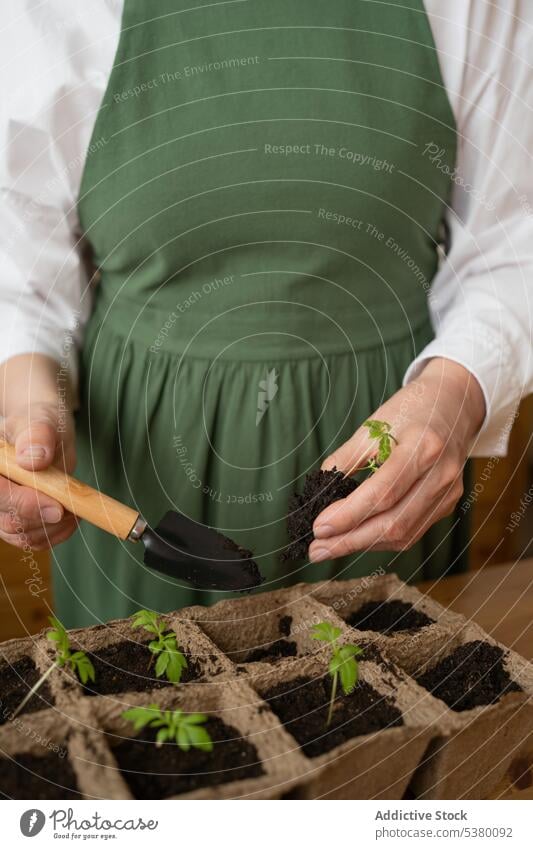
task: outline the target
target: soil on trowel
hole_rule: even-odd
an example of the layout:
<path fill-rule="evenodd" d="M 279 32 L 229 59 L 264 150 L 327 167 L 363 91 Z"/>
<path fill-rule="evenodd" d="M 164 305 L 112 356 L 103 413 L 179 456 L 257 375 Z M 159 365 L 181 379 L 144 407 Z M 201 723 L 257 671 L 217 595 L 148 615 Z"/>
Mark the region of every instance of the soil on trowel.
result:
<path fill-rule="evenodd" d="M 115 694 L 131 691 L 143 692 L 168 686 L 173 686 L 166 677 L 158 678 L 155 674 L 156 657 L 148 650 L 148 643 L 141 644 L 130 641 L 125 641 L 88 654 L 95 669 L 95 681 L 87 683 L 84 688 L 85 696 Z M 197 679 L 200 675 L 199 666 L 193 661 L 186 657 L 188 665 L 182 672 L 180 683 L 184 683 Z"/>
<path fill-rule="evenodd" d="M 454 710 L 459 712 L 495 703 L 504 695 L 511 692 L 521 692 L 522 688 L 512 680 L 504 666 L 504 654 L 502 649 L 485 642 L 477 640 L 465 644 L 459 647 L 430 670 L 417 678 L 418 683 Z"/>
<path fill-rule="evenodd" d="M 248 587 L 251 582 L 257 588 L 267 579 L 261 574 L 258 564 L 253 559 L 253 552 L 236 543 L 235 541 L 219 532 L 217 532 L 222 541 L 223 548 L 230 551 L 234 551 L 238 555 L 240 560 L 247 561 L 239 564 L 239 568 L 250 580 L 245 581 Z M 251 591 L 247 589 L 245 590 L 239 590 L 239 592 L 247 593 Z"/>
<path fill-rule="evenodd" d="M 263 698 L 309 757 L 316 757 L 355 737 L 398 726 L 403 725 L 401 712 L 390 699 L 381 695 L 365 681 L 359 681 L 351 695 L 339 695 L 336 700 L 331 724 L 326 726 L 331 690 L 331 679 L 327 677 L 314 679 L 300 677 L 287 682 L 283 682 L 263 693 Z"/>
<path fill-rule="evenodd" d="M 349 616 L 346 621 L 350 626 L 363 631 L 367 630 L 387 634 L 403 631 L 415 631 L 434 623 L 434 621 L 421 611 L 414 608 L 412 604 L 399 600 L 390 601 L 369 601 Z"/>
<path fill-rule="evenodd" d="M 40 674 L 34 662 L 30 657 L 25 656 L 11 664 L 3 663 L 0 669 L 0 725 L 5 724 L 26 696 L 33 685 L 38 681 Z M 55 705 L 48 681 L 45 681 L 36 694 L 26 704 L 19 715 L 36 712 Z"/>
<path fill-rule="evenodd" d="M 306 476 L 302 493 L 295 493 L 290 499 L 287 518 L 287 529 L 290 542 L 281 555 L 281 561 L 296 560 L 306 558 L 309 545 L 314 540 L 313 524 L 318 515 L 328 506 L 335 501 L 345 498 L 353 492 L 358 486 L 357 482 L 335 469 L 329 471 L 315 470 Z"/>
<path fill-rule="evenodd" d="M 0 759 L 0 798 L 9 799 L 47 800 L 58 799 L 64 800 L 84 798 L 78 791 L 77 779 L 65 753 L 63 758 L 57 753 L 51 753 L 44 756 L 36 756 L 29 754 L 16 755 L 13 759 Z"/>
<path fill-rule="evenodd" d="M 140 799 L 161 799 L 193 791 L 202 788 L 263 775 L 264 771 L 254 746 L 240 736 L 239 732 L 216 717 L 210 717 L 204 726 L 215 744 L 211 753 L 192 748 L 184 752 L 174 743 L 166 743 L 159 747 L 153 745 L 158 729 L 148 729 L 142 732 L 144 739 L 134 738 L 121 743 L 112 750 L 119 767 L 135 798 Z"/>

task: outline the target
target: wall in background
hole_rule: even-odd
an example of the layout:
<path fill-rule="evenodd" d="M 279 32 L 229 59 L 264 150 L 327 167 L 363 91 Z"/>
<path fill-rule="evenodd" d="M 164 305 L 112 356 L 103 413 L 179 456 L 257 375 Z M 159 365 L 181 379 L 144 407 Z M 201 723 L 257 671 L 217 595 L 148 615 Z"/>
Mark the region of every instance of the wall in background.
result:
<path fill-rule="evenodd" d="M 0 541 L 0 641 L 37 632 L 48 624 L 48 617 L 51 613 L 52 601 L 50 581 L 49 555 L 45 553 L 26 553 Z"/>

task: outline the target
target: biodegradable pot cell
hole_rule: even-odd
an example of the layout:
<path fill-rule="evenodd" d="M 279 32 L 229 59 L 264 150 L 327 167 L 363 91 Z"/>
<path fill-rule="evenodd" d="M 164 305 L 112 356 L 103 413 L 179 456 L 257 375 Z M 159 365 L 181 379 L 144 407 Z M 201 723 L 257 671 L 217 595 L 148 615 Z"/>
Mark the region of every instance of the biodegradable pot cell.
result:
<path fill-rule="evenodd" d="M 41 676 L 41 672 L 34 657 L 34 641 L 30 639 L 10 640 L 1 645 L 0 656 L 0 725 L 4 725 Z M 40 711 L 55 705 L 55 699 L 48 680 L 42 687 L 26 704 L 21 715 Z"/>
<path fill-rule="evenodd" d="M 79 720 L 71 722 L 67 716 L 56 709 L 18 716 L 0 729 L 0 798 L 31 799 L 118 799 L 113 778 L 113 760 L 102 740 L 102 735 L 90 730 L 91 719 L 80 704 L 77 709 Z"/>
<path fill-rule="evenodd" d="M 448 611 L 428 596 L 422 594 L 415 588 L 404 583 L 394 574 L 381 575 L 375 574 L 363 578 L 346 581 L 330 581 L 308 586 L 308 591 L 318 602 L 329 607 L 348 625 L 361 632 L 368 632 L 385 648 L 389 657 L 398 661 L 397 643 L 403 648 L 406 633 L 416 640 L 420 636 L 425 644 L 437 643 L 450 632 L 459 631 L 466 621 L 463 617 Z M 299 585 L 301 591 L 305 591 L 305 585 Z"/>
<path fill-rule="evenodd" d="M 157 703 L 163 709 L 200 712 L 209 715 L 207 726 L 214 740 L 213 752 L 209 754 L 193 750 L 184 753 L 173 743 L 165 743 L 160 749 L 155 746 L 151 732 L 145 729 L 135 735 L 131 724 L 123 718 L 121 709 L 102 698 L 96 700 L 96 716 L 101 727 L 105 730 L 107 743 L 111 750 L 122 785 L 122 798 L 152 798 L 217 799 L 246 798 L 262 799 L 277 798 L 292 790 L 305 767 L 305 760 L 275 717 L 267 711 L 255 692 L 242 681 L 219 679 L 208 684 L 194 684 L 162 691 Z M 147 704 L 146 694 L 133 694 L 132 704 L 139 706 Z"/>
<path fill-rule="evenodd" d="M 308 759 L 308 768 L 299 787 L 299 798 L 360 799 L 397 799 L 401 798 L 433 735 L 433 729 L 442 712 L 440 705 L 412 680 L 384 658 L 371 642 L 362 642 L 363 655 L 359 665 L 359 681 L 351 695 L 338 694 L 331 724 L 327 725 L 331 683 L 327 660 L 318 657 L 305 659 L 297 664 L 288 662 L 279 665 L 275 672 L 250 675 L 251 683 L 299 744 Z M 342 638 L 345 643 L 350 635 L 346 634 Z"/>
<path fill-rule="evenodd" d="M 416 797 L 428 799 L 469 799 L 490 798 L 497 786 L 505 782 L 505 775 L 513 776 L 533 745 L 533 668 L 531 664 L 495 641 L 476 626 L 467 625 L 437 648 L 431 645 L 431 654 L 407 645 L 403 654 L 405 666 L 421 683 L 431 687 L 434 697 L 447 699 L 441 702 L 448 712 L 446 722 L 439 723 L 439 730 L 414 777 L 411 788 Z M 494 650 L 486 658 L 480 657 L 480 650 L 485 646 Z"/>
<path fill-rule="evenodd" d="M 186 608 L 183 612 L 198 624 L 206 635 L 237 665 L 243 665 L 260 662 L 273 664 L 284 658 L 299 657 L 317 653 L 321 647 L 311 636 L 313 626 L 322 620 L 325 610 L 312 599 L 301 598 L 300 588 L 265 593 L 237 600 L 221 601 L 209 607 L 198 606 Z"/>
<path fill-rule="evenodd" d="M 133 628 L 130 620 L 115 620 L 104 626 L 75 630 L 70 633 L 73 646 L 84 651 L 95 667 L 96 682 L 88 682 L 83 689 L 88 696 L 120 694 L 128 692 L 147 691 L 173 686 L 165 676 L 158 677 L 155 672 L 155 658 L 147 646 L 154 637 L 142 628 Z M 166 632 L 175 633 L 177 646 L 186 659 L 187 666 L 183 671 L 181 681 L 186 683 L 230 671 L 231 665 L 194 623 L 180 619 L 176 613 L 161 616 Z"/>

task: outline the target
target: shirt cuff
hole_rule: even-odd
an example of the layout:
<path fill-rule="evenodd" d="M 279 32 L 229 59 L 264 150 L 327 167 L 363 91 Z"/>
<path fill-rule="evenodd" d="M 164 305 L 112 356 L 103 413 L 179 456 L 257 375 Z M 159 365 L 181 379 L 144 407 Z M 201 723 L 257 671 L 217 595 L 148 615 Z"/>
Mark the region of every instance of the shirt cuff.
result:
<path fill-rule="evenodd" d="M 451 360 L 469 370 L 479 383 L 485 399 L 486 411 L 485 419 L 472 444 L 469 455 L 473 457 L 504 457 L 507 453 L 510 433 L 518 412 L 522 390 L 515 371 L 516 364 L 506 345 L 497 344 L 485 324 L 474 326 L 469 322 L 467 335 L 460 327 L 441 335 L 428 344 L 410 365 L 403 379 L 404 386 L 418 376 L 427 362 L 432 358 L 441 357 Z"/>
<path fill-rule="evenodd" d="M 78 386 L 78 350 L 74 333 L 68 330 L 63 333 L 59 333 L 57 328 L 40 327 L 32 332 L 27 323 L 13 318 L 10 322 L 8 311 L 4 310 L 4 314 L 0 326 L 0 364 L 16 356 L 23 355 L 36 355 L 41 354 L 49 357 L 58 363 L 58 389 L 61 390 L 61 382 L 69 382 L 73 398 L 74 407 L 78 406 L 77 392 Z"/>

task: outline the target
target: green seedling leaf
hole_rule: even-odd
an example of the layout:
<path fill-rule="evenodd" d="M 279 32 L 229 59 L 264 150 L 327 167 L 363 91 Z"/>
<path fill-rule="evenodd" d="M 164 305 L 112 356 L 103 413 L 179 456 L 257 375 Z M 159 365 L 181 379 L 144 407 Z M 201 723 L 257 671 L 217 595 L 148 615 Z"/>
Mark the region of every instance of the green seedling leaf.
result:
<path fill-rule="evenodd" d="M 161 713 L 159 708 L 156 704 L 152 704 L 147 707 L 137 707 L 128 709 L 122 713 L 122 717 L 133 724 L 134 730 L 138 731 L 147 726 L 152 725 L 153 721 L 159 719 Z"/>
<path fill-rule="evenodd" d="M 335 642 L 341 634 L 341 629 L 328 622 L 322 622 L 314 626 L 311 636 L 314 639 L 327 642 Z"/>
<path fill-rule="evenodd" d="M 339 664 L 339 673 L 341 685 L 344 693 L 348 695 L 353 691 L 358 680 L 358 664 L 355 657 L 361 654 L 361 649 L 355 646 L 347 645 L 340 648 L 337 653 Z"/>
<path fill-rule="evenodd" d="M 178 648 L 175 634 L 165 631 L 165 622 L 155 612 L 147 610 L 138 610 L 132 617 L 132 627 L 137 628 L 141 627 L 149 633 L 155 635 L 155 639 L 151 640 L 148 646 L 149 650 L 157 659 L 155 668 L 156 676 L 161 678 L 164 674 L 171 683 L 176 684 L 180 682 L 183 671 L 188 665 L 186 659 Z"/>
<path fill-rule="evenodd" d="M 82 684 L 86 684 L 89 680 L 94 683 L 96 676 L 94 666 L 85 653 L 81 651 L 77 651 L 69 658 L 68 663 L 77 675 Z"/>
<path fill-rule="evenodd" d="M 354 689 L 358 680 L 358 663 L 356 658 L 363 654 L 363 650 L 358 646 L 350 644 L 339 646 L 338 639 L 342 633 L 341 629 L 327 622 L 317 624 L 311 633 L 312 638 L 330 643 L 331 653 L 328 667 L 328 671 L 332 679 L 331 695 L 326 725 L 330 725 L 339 681 L 345 695 L 349 695 Z"/>
<path fill-rule="evenodd" d="M 137 629 L 141 627 L 149 633 L 159 634 L 159 619 L 156 613 L 152 611 L 142 609 L 132 615 L 132 627 Z"/>
<path fill-rule="evenodd" d="M 96 677 L 93 664 L 84 652 L 79 650 L 73 652 L 71 648 L 68 633 L 60 621 L 56 617 L 52 616 L 48 618 L 52 626 L 47 634 L 47 638 L 56 645 L 56 656 L 55 665 L 62 667 L 69 666 L 78 677 L 82 684 L 86 684 L 89 680 L 94 682 Z"/>
<path fill-rule="evenodd" d="M 166 655 L 168 658 L 168 662 L 166 670 L 167 679 L 176 685 L 181 679 L 183 671 L 188 665 L 186 660 L 182 653 L 177 648 L 174 650 L 167 650 Z"/>
<path fill-rule="evenodd" d="M 170 735 L 169 729 L 162 727 L 158 732 L 156 736 L 156 743 L 160 745 L 168 740 Z"/>
<path fill-rule="evenodd" d="M 178 745 L 183 751 L 187 751 L 190 749 L 191 745 L 187 727 L 183 724 L 180 724 L 177 729 L 177 735 L 176 740 Z"/>
<path fill-rule="evenodd" d="M 160 745 L 164 742 L 172 740 L 183 751 L 188 751 L 191 747 L 210 752 L 213 748 L 213 743 L 207 729 L 202 727 L 209 717 L 203 714 L 187 714 L 180 710 L 176 710 L 172 712 L 167 710 L 163 712 L 157 705 L 153 704 L 146 708 L 132 708 L 123 712 L 122 717 L 133 724 L 134 730 L 138 731 L 145 727 L 159 728 L 156 737 L 156 745 Z"/>
<path fill-rule="evenodd" d="M 369 437 L 378 441 L 378 448 L 376 458 L 371 458 L 365 469 L 375 473 L 384 462 L 389 458 L 392 451 L 392 442 L 397 442 L 391 431 L 391 426 L 388 422 L 370 419 L 363 423 L 363 426 L 367 427 L 369 431 Z"/>
<path fill-rule="evenodd" d="M 168 653 L 163 653 L 158 656 L 155 668 L 156 676 L 160 677 L 164 675 L 167 669 L 170 659 Z"/>
<path fill-rule="evenodd" d="M 213 743 L 206 729 L 198 725 L 188 725 L 188 735 L 192 746 L 199 749 L 209 752 L 213 751 Z"/>
<path fill-rule="evenodd" d="M 68 635 L 66 630 L 60 621 L 55 616 L 48 617 L 52 627 L 47 633 L 47 639 L 56 643 L 56 649 L 58 652 L 63 654 L 69 651 L 70 643 Z"/>

